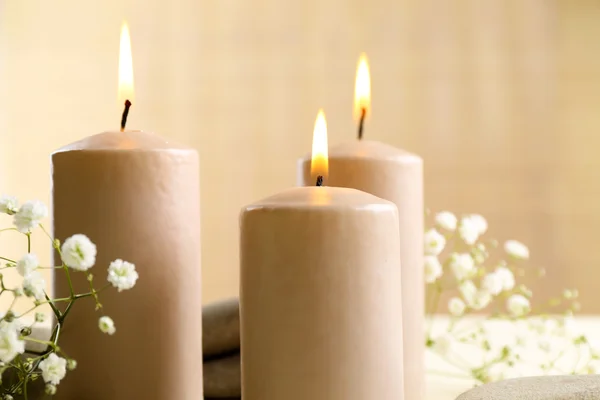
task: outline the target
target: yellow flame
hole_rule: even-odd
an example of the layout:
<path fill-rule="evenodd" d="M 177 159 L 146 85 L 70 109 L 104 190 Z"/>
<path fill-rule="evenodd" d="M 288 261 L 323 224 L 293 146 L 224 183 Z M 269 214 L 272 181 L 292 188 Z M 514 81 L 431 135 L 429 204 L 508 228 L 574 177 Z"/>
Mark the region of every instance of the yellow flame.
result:
<path fill-rule="evenodd" d="M 365 119 L 370 115 L 371 101 L 371 86 L 369 68 L 366 54 L 362 53 L 360 57 L 357 70 L 355 86 L 354 109 L 354 119 L 358 122 L 361 118 L 363 111 L 365 114 Z"/>
<path fill-rule="evenodd" d="M 316 180 L 317 176 L 322 175 L 325 179 L 328 175 L 328 152 L 327 129 L 327 125 L 324 112 L 321 108 L 317 116 L 314 128 L 312 148 L 311 169 L 311 176 Z"/>
<path fill-rule="evenodd" d="M 118 95 L 119 107 L 122 107 L 126 100 L 130 100 L 133 104 L 134 100 L 134 79 L 132 58 L 131 43 L 129 29 L 126 22 L 123 22 L 121 30 L 120 42 L 119 65 L 119 74 Z"/>

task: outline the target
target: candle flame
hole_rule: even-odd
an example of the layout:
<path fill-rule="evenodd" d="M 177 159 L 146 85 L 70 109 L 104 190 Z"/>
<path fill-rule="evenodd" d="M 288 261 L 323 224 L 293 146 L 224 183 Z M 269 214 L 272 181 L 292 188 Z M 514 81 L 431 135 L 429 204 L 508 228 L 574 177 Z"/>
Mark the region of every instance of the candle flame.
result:
<path fill-rule="evenodd" d="M 361 120 L 363 111 L 365 119 L 370 115 L 371 99 L 371 86 L 369 69 L 367 57 L 365 53 L 362 53 L 360 57 L 357 69 L 355 86 L 354 109 L 354 118 L 357 122 Z"/>
<path fill-rule="evenodd" d="M 122 107 L 126 100 L 134 101 L 134 81 L 132 57 L 131 44 L 129 29 L 127 23 L 123 22 L 121 30 L 120 41 L 119 66 L 119 74 L 118 95 L 119 107 Z"/>
<path fill-rule="evenodd" d="M 328 152 L 327 129 L 327 125 L 324 112 L 321 108 L 317 116 L 314 128 L 312 149 L 311 168 L 311 176 L 316 180 L 317 176 L 323 176 L 325 179 L 328 175 Z"/>

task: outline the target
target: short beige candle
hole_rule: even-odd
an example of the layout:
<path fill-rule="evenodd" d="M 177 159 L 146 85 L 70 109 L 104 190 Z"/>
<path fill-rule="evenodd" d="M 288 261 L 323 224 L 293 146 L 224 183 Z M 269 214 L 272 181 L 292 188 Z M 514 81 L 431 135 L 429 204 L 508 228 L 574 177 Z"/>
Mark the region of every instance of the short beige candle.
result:
<path fill-rule="evenodd" d="M 397 208 L 393 203 L 354 189 L 327 187 L 291 188 L 246 207 L 241 212 L 241 278 L 240 297 L 241 319 L 242 396 L 246 400 L 392 400 L 403 399 L 402 317 L 400 281 L 400 252 Z"/>
<path fill-rule="evenodd" d="M 421 158 L 408 152 L 380 142 L 367 140 L 356 140 L 329 147 L 329 176 L 326 185 L 359 189 L 395 203 L 399 211 L 400 245 L 402 279 L 398 286 L 402 288 L 404 339 L 404 365 L 405 399 L 423 399 L 425 387 L 424 365 L 425 347 L 424 340 L 425 312 L 423 264 L 424 207 L 423 192 L 423 163 Z M 311 156 L 308 155 L 298 161 L 298 186 L 309 186 L 314 184 L 314 174 L 311 175 Z M 369 72 L 365 65 L 359 67 L 357 76 L 356 117 L 360 118 L 361 110 L 368 112 L 368 103 L 363 99 L 369 95 L 367 90 L 361 89 L 361 73 Z"/>

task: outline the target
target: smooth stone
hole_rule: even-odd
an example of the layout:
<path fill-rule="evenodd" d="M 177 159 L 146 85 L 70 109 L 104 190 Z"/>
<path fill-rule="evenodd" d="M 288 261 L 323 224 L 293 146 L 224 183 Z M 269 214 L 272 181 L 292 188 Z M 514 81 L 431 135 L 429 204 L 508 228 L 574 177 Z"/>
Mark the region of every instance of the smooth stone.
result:
<path fill-rule="evenodd" d="M 234 352 L 238 352 L 240 347 L 240 332 L 239 301 L 238 297 L 214 303 L 204 306 L 202 312 L 203 334 L 203 358 L 207 359 L 212 357 Z"/>
<path fill-rule="evenodd" d="M 226 357 L 204 362 L 203 366 L 204 394 L 206 398 L 233 398 L 241 396 L 241 376 L 240 353 Z"/>
<path fill-rule="evenodd" d="M 600 399 L 600 375 L 584 375 L 578 376 L 570 375 L 568 376 L 554 376 L 534 377 L 511 379 L 484 385 L 471 390 L 459 396 L 456 400 L 596 400 Z"/>

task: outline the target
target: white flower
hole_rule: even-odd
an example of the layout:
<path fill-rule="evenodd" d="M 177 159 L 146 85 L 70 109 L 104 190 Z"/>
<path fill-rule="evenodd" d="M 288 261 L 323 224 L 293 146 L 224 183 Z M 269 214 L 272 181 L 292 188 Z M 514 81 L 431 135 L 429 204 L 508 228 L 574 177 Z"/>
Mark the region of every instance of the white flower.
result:
<path fill-rule="evenodd" d="M 121 292 L 121 291 L 133 288 L 139 276 L 135 269 L 135 265 L 126 261 L 120 260 L 122 259 L 118 259 L 110 263 L 108 270 L 108 281 Z"/>
<path fill-rule="evenodd" d="M 481 284 L 482 288 L 488 292 L 492 295 L 497 295 L 503 291 L 503 284 L 502 277 L 495 272 L 493 272 L 486 275 L 482 280 Z"/>
<path fill-rule="evenodd" d="M 462 239 L 467 245 L 472 245 L 478 240 L 479 236 L 480 227 L 478 226 L 476 221 L 471 218 L 472 217 L 467 216 L 462 218 L 458 229 L 459 235 Z"/>
<path fill-rule="evenodd" d="M 446 211 L 436 214 L 435 219 L 435 223 L 440 227 L 446 230 L 450 231 L 454 231 L 457 226 L 457 217 L 453 213 Z"/>
<path fill-rule="evenodd" d="M 85 271 L 92 267 L 95 263 L 97 251 L 96 246 L 88 237 L 82 234 L 76 234 L 67 239 L 63 244 L 61 249 L 62 251 L 62 259 L 67 266 L 76 270 Z"/>
<path fill-rule="evenodd" d="M 453 348 L 454 340 L 449 334 L 445 334 L 434 339 L 433 342 L 433 350 L 440 354 L 445 356 L 449 354 Z"/>
<path fill-rule="evenodd" d="M 448 307 L 450 314 L 456 317 L 462 316 L 464 312 L 466 307 L 465 303 L 461 299 L 457 297 L 454 297 L 449 300 Z"/>
<path fill-rule="evenodd" d="M 526 315 L 531 309 L 530 302 L 525 296 L 518 294 L 514 294 L 509 297 L 506 305 L 509 312 L 512 316 L 516 317 L 520 317 Z"/>
<path fill-rule="evenodd" d="M 29 201 L 24 204 L 21 207 L 14 216 L 13 222 L 19 232 L 23 233 L 27 233 L 38 226 L 43 218 L 48 216 L 48 210 L 45 204 L 39 201 Z"/>
<path fill-rule="evenodd" d="M 520 242 L 515 240 L 510 240 L 505 242 L 504 249 L 506 253 L 515 258 L 520 259 L 529 259 L 529 250 L 527 246 Z"/>
<path fill-rule="evenodd" d="M 0 213 L 4 213 L 9 215 L 13 215 L 14 214 L 18 211 L 18 202 L 17 198 L 12 196 L 7 195 L 4 195 L 0 196 Z"/>
<path fill-rule="evenodd" d="M 443 272 L 443 269 L 437 257 L 429 255 L 424 257 L 424 265 L 425 273 L 424 271 L 425 279 L 426 283 L 432 283 L 442 276 Z"/>
<path fill-rule="evenodd" d="M 28 296 L 33 297 L 37 300 L 43 300 L 45 297 L 45 281 L 42 275 L 38 271 L 34 271 L 25 276 L 23 283 L 23 287 L 24 293 Z"/>
<path fill-rule="evenodd" d="M 103 316 L 99 318 L 99 329 L 104 333 L 108 333 L 106 334 L 112 335 L 116 332 L 116 328 L 114 322 L 110 317 L 107 316 Z"/>
<path fill-rule="evenodd" d="M 65 377 L 66 373 L 66 367 L 67 361 L 63 358 L 58 356 L 54 353 L 51 353 L 47 358 L 40 362 L 39 367 L 42 372 L 42 375 L 44 382 L 49 383 L 53 385 L 58 385 L 63 378 Z"/>
<path fill-rule="evenodd" d="M 515 285 L 515 278 L 513 272 L 509 269 L 505 267 L 499 267 L 495 269 L 495 273 L 499 280 L 501 281 L 503 290 L 505 291 L 512 290 Z"/>
<path fill-rule="evenodd" d="M 24 277 L 28 275 L 35 270 L 39 266 L 39 262 L 37 256 L 32 253 L 28 253 L 21 258 L 16 264 L 16 268 L 19 274 Z"/>
<path fill-rule="evenodd" d="M 459 290 L 465 301 L 468 306 L 476 310 L 480 310 L 488 306 L 491 301 L 491 295 L 487 291 L 483 290 L 478 290 L 474 283 L 470 280 L 465 281 L 459 286 Z"/>
<path fill-rule="evenodd" d="M 473 259 L 470 254 L 466 253 L 453 253 L 451 256 L 450 267 L 454 274 L 457 280 L 461 281 L 462 280 L 470 278 L 474 274 L 475 270 L 475 264 Z"/>
<path fill-rule="evenodd" d="M 484 234 L 485 234 L 488 228 L 488 224 L 486 220 L 482 215 L 476 214 L 472 214 L 467 217 L 471 220 L 472 224 L 476 227 L 477 231 L 480 236 Z"/>
<path fill-rule="evenodd" d="M 425 254 L 429 255 L 433 255 L 437 256 L 442 252 L 445 246 L 446 242 L 445 237 L 441 234 L 434 228 L 432 228 L 425 233 L 424 241 L 425 245 Z"/>
<path fill-rule="evenodd" d="M 19 339 L 19 333 L 17 329 L 17 326 L 10 323 L 0 323 L 0 361 L 7 363 L 13 360 L 18 354 L 22 354 L 25 349 L 25 345 L 24 341 Z"/>

